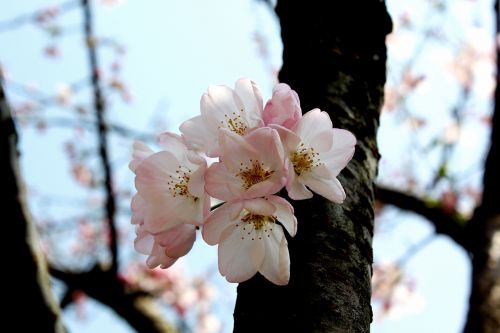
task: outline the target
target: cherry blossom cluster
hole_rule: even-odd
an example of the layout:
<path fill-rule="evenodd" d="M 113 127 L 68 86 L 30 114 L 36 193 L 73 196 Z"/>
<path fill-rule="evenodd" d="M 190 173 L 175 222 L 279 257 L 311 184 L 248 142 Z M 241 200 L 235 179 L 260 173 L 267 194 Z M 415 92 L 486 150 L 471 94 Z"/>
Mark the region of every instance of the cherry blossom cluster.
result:
<path fill-rule="evenodd" d="M 160 135 L 158 141 L 161 151 L 155 152 L 143 143 L 135 142 L 130 168 L 135 174 L 136 195 L 132 199 L 132 223 L 136 225 L 135 250 L 149 256 L 146 262 L 149 267 L 167 268 L 191 249 L 196 238 L 196 230 L 202 228 L 203 239 L 210 245 L 218 245 L 218 265 L 220 273 L 230 282 L 241 282 L 249 279 L 258 272 L 277 285 L 287 285 L 290 274 L 290 261 L 285 230 L 291 238 L 297 233 L 297 222 L 292 205 L 278 194 L 285 187 L 289 198 L 299 200 L 312 198 L 314 192 L 336 203 L 342 203 L 347 195 L 336 177 L 353 156 L 356 139 L 348 130 L 334 128 L 328 114 L 316 108 L 302 115 L 298 94 L 285 84 L 277 84 L 273 90 L 272 97 L 264 106 L 261 93 L 256 83 L 248 79 L 239 79 L 233 88 L 213 84 L 201 98 L 201 114 L 182 123 L 180 127 L 181 135 L 167 132 Z M 210 208 L 213 198 L 220 201 L 215 210 Z M 208 158 L 217 159 L 210 166 L 207 162 Z"/>

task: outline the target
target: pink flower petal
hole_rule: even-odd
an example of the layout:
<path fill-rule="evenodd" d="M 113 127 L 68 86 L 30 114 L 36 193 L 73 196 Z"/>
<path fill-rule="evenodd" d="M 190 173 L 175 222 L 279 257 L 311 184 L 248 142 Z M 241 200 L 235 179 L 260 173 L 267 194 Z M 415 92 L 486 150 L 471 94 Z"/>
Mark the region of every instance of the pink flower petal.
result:
<path fill-rule="evenodd" d="M 285 228 L 290 235 L 290 236 L 294 237 L 297 231 L 297 220 L 294 214 L 294 210 L 292 205 L 288 201 L 281 197 L 272 195 L 272 196 L 267 197 L 270 203 L 274 205 L 276 209 L 273 215 L 277 218 L 277 219 Z"/>
<path fill-rule="evenodd" d="M 129 164 L 129 169 L 134 172 L 139 164 L 146 158 L 153 154 L 154 152 L 144 143 L 139 141 L 135 141 L 133 144 L 132 160 Z"/>
<path fill-rule="evenodd" d="M 226 203 L 221 206 L 211 213 L 207 218 L 203 226 L 202 235 L 204 240 L 210 245 L 214 245 L 218 244 L 224 240 L 220 238 L 226 229 L 234 229 L 236 224 L 238 224 L 240 216 L 239 217 L 240 213 L 243 208 L 243 204 L 240 200 L 240 202 L 230 203 Z"/>
<path fill-rule="evenodd" d="M 309 142 L 314 139 L 317 134 L 324 132 L 329 132 L 332 128 L 332 123 L 328 113 L 324 112 L 319 109 L 314 109 L 303 115 L 303 117 L 299 121 L 294 131 L 302 140 L 306 145 L 311 146 Z"/>
<path fill-rule="evenodd" d="M 267 102 L 263 112 L 263 119 L 266 125 L 275 124 L 291 129 L 296 125 L 302 114 L 299 98 L 296 92 L 292 90 L 287 84 L 281 83 L 276 85 L 273 89 L 272 99 Z"/>
<path fill-rule="evenodd" d="M 182 134 L 184 140 L 191 148 L 204 151 L 213 147 L 209 144 L 217 142 L 217 136 L 215 132 L 209 131 L 207 127 L 206 121 L 200 114 L 182 123 L 179 128 Z"/>
<path fill-rule="evenodd" d="M 339 181 L 335 178 L 331 179 L 319 179 L 315 177 L 310 173 L 304 175 L 302 175 L 301 178 L 304 184 L 308 186 L 311 190 L 321 195 L 327 199 L 334 202 L 341 204 L 347 196 L 342 186 Z"/>
<path fill-rule="evenodd" d="M 294 170 L 293 166 L 290 161 L 289 166 L 287 174 L 287 180 L 286 187 L 288 195 L 291 199 L 298 200 L 302 200 L 312 198 L 313 196 L 312 192 L 307 189 L 299 180 Z"/>
<path fill-rule="evenodd" d="M 183 256 L 189 252 L 193 246 L 194 242 L 196 238 L 196 231 L 195 226 L 187 224 L 182 224 L 173 228 L 161 233 L 154 236 L 156 242 L 161 246 L 165 248 L 166 255 L 172 258 L 177 258 Z"/>
<path fill-rule="evenodd" d="M 256 83 L 249 79 L 243 78 L 236 81 L 235 86 L 235 91 L 243 102 L 244 106 L 245 117 L 247 121 L 250 128 L 263 126 L 262 116 L 263 106 L 263 102 L 262 98 L 261 93 Z"/>
<path fill-rule="evenodd" d="M 256 263 L 259 255 L 264 254 L 262 241 L 255 242 L 249 237 L 242 237 L 238 229 L 233 230 L 227 230 L 223 233 L 228 233 L 224 240 L 218 247 L 218 265 L 220 273 L 230 282 L 242 282 L 247 280 L 254 276 L 257 271 Z"/>
<path fill-rule="evenodd" d="M 290 263 L 287 242 L 282 230 L 281 227 L 275 227 L 270 233 L 270 237 L 265 237 L 265 258 L 259 271 L 265 278 L 277 285 L 284 285 L 288 284 L 290 276 Z"/>

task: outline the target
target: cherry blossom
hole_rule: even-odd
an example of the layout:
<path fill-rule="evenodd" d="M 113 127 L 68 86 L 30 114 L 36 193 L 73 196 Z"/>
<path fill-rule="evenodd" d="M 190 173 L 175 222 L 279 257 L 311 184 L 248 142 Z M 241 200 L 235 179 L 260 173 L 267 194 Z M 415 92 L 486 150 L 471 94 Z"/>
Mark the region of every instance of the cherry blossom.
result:
<path fill-rule="evenodd" d="M 297 200 L 311 198 L 313 191 L 336 203 L 341 203 L 347 195 L 336 177 L 353 156 L 356 139 L 349 131 L 333 128 L 329 115 L 317 108 L 302 116 L 298 94 L 285 84 L 277 84 L 263 111 L 261 94 L 255 82 L 248 79 L 239 79 L 233 89 L 225 86 L 210 86 L 201 99 L 201 114 L 184 122 L 180 127 L 182 136 L 167 132 L 160 135 L 157 141 L 163 151 L 155 152 L 143 143 L 136 141 L 129 166 L 136 175 L 135 182 L 137 192 L 131 202 L 131 222 L 136 225 L 137 235 L 135 246 L 138 251 L 148 255 L 148 266 L 168 267 L 191 249 L 196 238 L 196 228 L 203 225 L 202 238 L 210 245 L 218 245 L 219 272 L 230 282 L 241 282 L 249 279 L 258 272 L 274 284 L 286 285 L 290 278 L 290 260 L 284 228 L 292 238 L 296 234 L 297 224 L 292 205 L 277 194 L 285 185 L 290 198 Z M 209 203 L 212 198 L 220 200 L 219 207 L 209 214 Z M 207 168 L 207 161 L 210 157 L 215 161 Z"/>
<path fill-rule="evenodd" d="M 265 125 L 276 124 L 289 129 L 293 128 L 302 115 L 299 98 L 296 92 L 290 88 L 287 84 L 281 83 L 276 85 L 273 89 L 272 99 L 267 102 L 263 111 L 263 118 Z"/>
<path fill-rule="evenodd" d="M 203 94 L 200 104 L 201 114 L 184 122 L 180 127 L 180 129 L 186 142 L 192 147 L 204 151 L 209 157 L 215 157 L 219 155 L 219 129 L 226 129 L 240 135 L 246 134 L 250 129 L 263 126 L 264 124 L 262 119 L 263 103 L 261 93 L 256 83 L 248 79 L 242 78 L 236 82 L 234 90 L 226 86 L 220 85 L 210 85 L 207 93 Z"/>
<path fill-rule="evenodd" d="M 237 199 L 248 199 L 261 197 L 276 193 L 284 186 L 286 179 L 284 164 L 284 153 L 278 132 L 270 127 L 264 127 L 253 130 L 243 137 L 226 130 L 221 130 L 219 139 L 222 161 L 212 164 L 208 170 L 205 177 L 207 193 L 218 199 L 226 201 Z"/>
<path fill-rule="evenodd" d="M 166 150 L 154 153 L 143 144 L 136 144 L 130 168 L 135 171 L 136 175 L 135 183 L 140 199 L 136 198 L 136 204 L 138 200 L 145 201 L 140 205 L 144 212 L 144 226 L 147 231 L 154 234 L 167 230 L 181 223 L 187 223 L 195 225 L 201 225 L 209 210 L 209 199 L 204 190 L 204 176 L 206 168 L 206 162 L 203 158 L 188 150 L 179 136 L 171 133 L 165 133 L 160 138 L 160 145 Z"/>
<path fill-rule="evenodd" d="M 283 231 L 283 226 L 292 237 L 296 234 L 297 222 L 293 212 L 293 208 L 284 198 L 272 195 L 265 198 L 260 198 L 230 202 L 226 203 L 212 213 L 207 219 L 204 225 L 202 234 L 205 241 L 211 245 L 219 244 L 218 251 L 218 264 L 220 273 L 230 282 L 242 282 L 249 279 L 259 272 L 268 280 L 278 285 L 284 285 L 288 283 L 290 276 L 290 261 L 286 237 Z"/>
<path fill-rule="evenodd" d="M 328 114 L 318 109 L 314 109 L 305 114 L 297 123 L 292 131 L 280 126 L 275 126 L 279 131 L 285 147 L 287 158 L 287 167 L 288 175 L 286 187 L 290 198 L 297 200 L 312 198 L 311 190 L 336 203 L 342 203 L 346 196 L 344 189 L 336 177 L 352 158 L 356 141 L 354 135 L 349 131 L 332 127 L 332 123 Z"/>

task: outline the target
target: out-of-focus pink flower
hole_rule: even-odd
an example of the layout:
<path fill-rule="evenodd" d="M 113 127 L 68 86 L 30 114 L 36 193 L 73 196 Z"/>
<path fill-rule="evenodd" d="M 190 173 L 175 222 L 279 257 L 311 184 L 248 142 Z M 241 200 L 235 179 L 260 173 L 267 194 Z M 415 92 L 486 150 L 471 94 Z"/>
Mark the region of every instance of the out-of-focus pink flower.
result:
<path fill-rule="evenodd" d="M 265 125 L 273 124 L 277 124 L 287 128 L 292 129 L 301 117 L 302 113 L 300 106 L 300 101 L 297 93 L 286 84 L 281 83 L 274 86 L 272 97 L 266 104 L 263 113 L 263 118 Z"/>
<path fill-rule="evenodd" d="M 342 203 L 346 196 L 344 189 L 336 177 L 352 158 L 356 141 L 354 135 L 349 131 L 332 127 L 332 123 L 328 114 L 318 109 L 314 109 L 303 116 L 292 131 L 282 127 L 278 127 L 286 151 L 288 176 L 286 186 L 289 197 L 296 200 L 312 198 L 312 194 L 309 189 L 336 203 Z"/>
<path fill-rule="evenodd" d="M 188 120 L 181 124 L 180 129 L 186 142 L 192 147 L 203 151 L 210 157 L 215 157 L 219 155 L 219 129 L 226 129 L 239 135 L 245 135 L 250 129 L 263 126 L 262 114 L 263 108 L 263 103 L 261 93 L 256 83 L 248 79 L 243 78 L 236 81 L 234 90 L 226 86 L 220 85 L 210 85 L 207 93 L 203 94 L 200 105 L 201 111 L 201 115 L 195 117 Z"/>
<path fill-rule="evenodd" d="M 276 196 L 269 197 L 229 202 L 216 210 L 208 217 L 203 227 L 203 237 L 206 242 L 211 245 L 219 244 L 218 251 L 218 264 L 220 273 L 230 282 L 242 282 L 249 279 L 259 272 L 268 280 L 278 285 L 284 285 L 288 283 L 290 274 L 289 268 L 290 264 L 287 242 L 281 224 L 292 237 L 296 234 L 297 222 L 293 212 L 293 207 L 283 198 Z"/>
<path fill-rule="evenodd" d="M 207 193 L 218 199 L 226 201 L 238 199 L 248 199 L 260 197 L 276 193 L 284 186 L 286 179 L 284 164 L 284 153 L 278 132 L 270 127 L 262 127 L 254 130 L 243 137 L 226 130 L 221 130 L 220 135 L 221 162 L 217 162 L 211 165 L 207 172 L 205 177 Z"/>

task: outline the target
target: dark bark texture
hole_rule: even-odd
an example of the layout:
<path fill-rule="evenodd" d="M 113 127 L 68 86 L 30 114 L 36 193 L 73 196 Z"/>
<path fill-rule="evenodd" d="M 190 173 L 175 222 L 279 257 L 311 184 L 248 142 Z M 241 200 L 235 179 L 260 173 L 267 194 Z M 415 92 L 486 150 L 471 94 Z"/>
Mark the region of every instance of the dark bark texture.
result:
<path fill-rule="evenodd" d="M 313 199 L 293 202 L 299 223 L 297 236 L 289 241 L 291 264 L 291 283 L 283 287 L 272 285 L 259 275 L 239 285 L 234 318 L 234 332 L 369 332 L 372 315 L 370 307 L 373 221 L 374 184 L 379 156 L 376 141 L 376 136 L 386 74 L 386 56 L 385 37 L 391 30 L 392 24 L 383 1 L 374 0 L 338 1 L 317 1 L 278 1 L 276 11 L 280 19 L 284 46 L 283 67 L 279 75 L 280 81 L 289 84 L 299 95 L 304 113 L 316 107 L 328 112 L 335 127 L 347 129 L 354 133 L 358 141 L 353 159 L 339 177 L 347 193 L 347 200 L 340 206 L 315 195 Z"/>
<path fill-rule="evenodd" d="M 6 237 L 5 242 L 10 245 L 6 253 L 7 263 L 4 263 L 4 270 L 12 270 L 5 274 L 6 281 L 3 302 L 8 312 L 3 316 L 2 325 L 11 328 L 17 332 L 31 332 L 35 326 L 38 332 L 66 332 L 61 321 L 59 309 L 52 294 L 46 262 L 39 246 L 39 241 L 28 210 L 26 205 L 24 187 L 21 180 L 17 147 L 17 134 L 8 103 L 3 88 L 3 84 L 0 71 L 0 154 L 2 161 L 0 170 L 3 177 L 2 186 L 2 208 L 4 232 Z"/>

